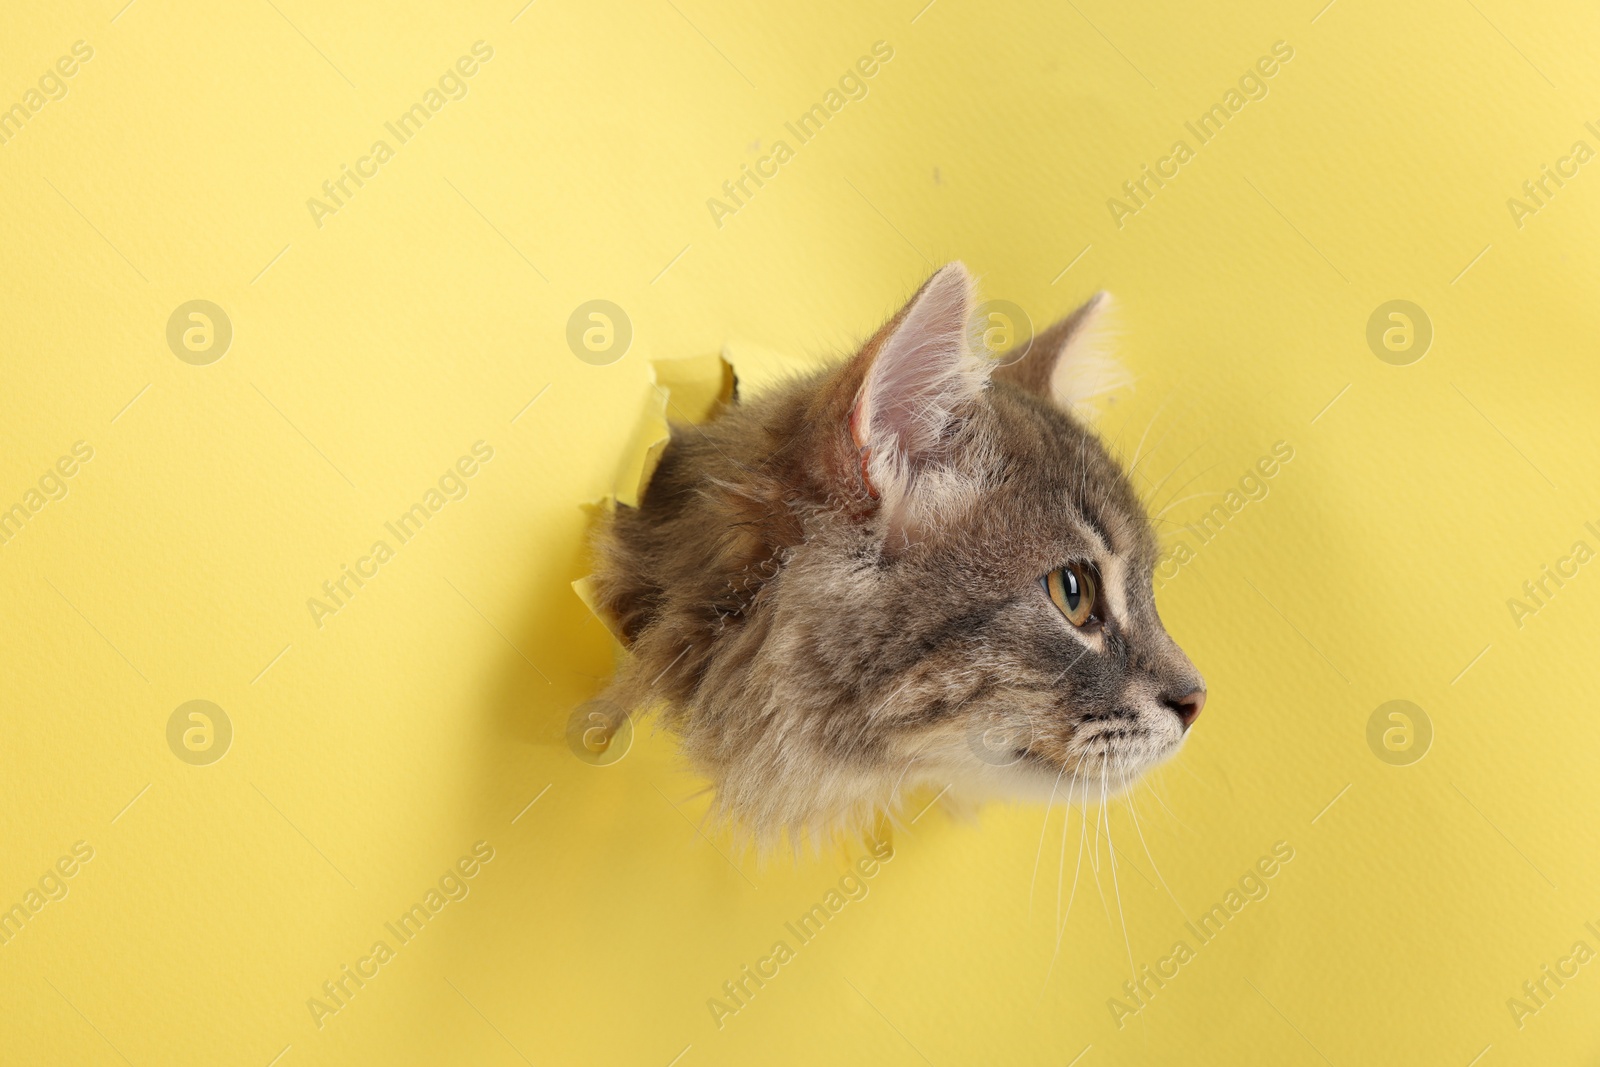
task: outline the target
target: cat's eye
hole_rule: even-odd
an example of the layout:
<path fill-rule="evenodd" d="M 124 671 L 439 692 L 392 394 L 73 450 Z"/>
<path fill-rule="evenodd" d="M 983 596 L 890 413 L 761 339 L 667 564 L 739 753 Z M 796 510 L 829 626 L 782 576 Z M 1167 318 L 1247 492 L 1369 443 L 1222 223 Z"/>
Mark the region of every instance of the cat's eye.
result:
<path fill-rule="evenodd" d="M 1053 603 L 1074 626 L 1085 627 L 1098 620 L 1096 611 L 1097 591 L 1092 569 L 1087 564 L 1071 563 L 1048 573 L 1042 580 L 1046 591 Z"/>

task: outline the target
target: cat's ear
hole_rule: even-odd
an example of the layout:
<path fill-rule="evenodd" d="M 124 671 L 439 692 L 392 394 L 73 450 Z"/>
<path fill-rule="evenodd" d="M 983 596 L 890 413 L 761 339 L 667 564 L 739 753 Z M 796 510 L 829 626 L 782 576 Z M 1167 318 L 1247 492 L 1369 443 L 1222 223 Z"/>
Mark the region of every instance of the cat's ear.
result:
<path fill-rule="evenodd" d="M 1057 406 L 1079 417 L 1091 417 L 1090 401 L 1133 383 L 1131 374 L 1112 356 L 1113 302 L 1109 293 L 1101 290 L 1070 314 L 1033 338 L 1025 354 L 1020 359 L 1009 354 L 1000 358 L 1001 365 L 993 376 L 1053 401 Z"/>
<path fill-rule="evenodd" d="M 953 262 L 938 270 L 898 314 L 869 343 L 859 358 L 869 361 L 850 415 L 850 434 L 861 455 L 861 470 L 871 492 L 893 511 L 904 501 L 920 469 L 939 460 L 948 444 L 947 429 L 971 407 L 987 384 L 990 362 L 974 351 L 971 322 L 976 283 L 962 262 Z"/>

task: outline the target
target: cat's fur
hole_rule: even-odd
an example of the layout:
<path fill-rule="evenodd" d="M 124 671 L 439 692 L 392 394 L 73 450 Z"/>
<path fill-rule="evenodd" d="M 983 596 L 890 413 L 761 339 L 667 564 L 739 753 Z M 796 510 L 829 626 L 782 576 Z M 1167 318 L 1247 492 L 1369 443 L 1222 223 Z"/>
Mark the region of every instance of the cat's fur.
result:
<path fill-rule="evenodd" d="M 622 708 L 658 707 L 689 759 L 714 785 L 717 812 L 764 841 L 850 828 L 895 803 L 909 786 L 952 784 L 977 795 L 1060 795 L 1120 788 L 1177 750 L 1185 731 L 1184 702 L 1204 697 L 1200 676 L 1160 623 L 1150 583 L 1158 546 L 1140 501 L 1120 467 L 1071 408 L 1103 380 L 1104 362 L 1093 345 L 1103 294 L 1039 337 L 1021 360 L 987 360 L 974 343 L 974 282 L 961 263 L 942 268 L 850 361 L 731 405 L 704 426 L 677 427 L 638 508 L 619 507 L 597 536 L 597 598 L 632 654 L 608 696 Z M 1104 627 L 1090 633 L 1073 627 L 1042 590 L 1040 576 L 1070 561 L 1090 561 L 1102 574 Z"/>

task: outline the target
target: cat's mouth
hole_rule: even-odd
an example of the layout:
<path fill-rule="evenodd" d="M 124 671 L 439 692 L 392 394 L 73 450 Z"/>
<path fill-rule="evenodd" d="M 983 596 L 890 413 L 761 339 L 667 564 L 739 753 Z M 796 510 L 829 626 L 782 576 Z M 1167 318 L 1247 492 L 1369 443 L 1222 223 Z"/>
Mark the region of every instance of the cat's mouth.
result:
<path fill-rule="evenodd" d="M 1020 769 L 1076 780 L 1105 781 L 1108 787 L 1119 789 L 1133 784 L 1147 772 L 1174 756 L 1182 745 L 1184 734 L 1169 738 L 1141 734 L 1119 739 L 1124 743 L 1097 737 L 1080 746 L 1068 745 L 1059 754 L 1036 746 L 1018 747 L 1011 752 L 1013 765 Z"/>

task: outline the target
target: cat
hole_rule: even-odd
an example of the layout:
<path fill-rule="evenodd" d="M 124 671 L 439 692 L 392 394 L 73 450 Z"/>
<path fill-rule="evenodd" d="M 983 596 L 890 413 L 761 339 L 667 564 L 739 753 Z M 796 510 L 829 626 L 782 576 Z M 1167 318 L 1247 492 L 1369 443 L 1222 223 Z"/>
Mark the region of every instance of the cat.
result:
<path fill-rule="evenodd" d="M 976 800 L 1116 792 L 1176 752 L 1205 701 L 1205 683 L 1159 619 L 1151 588 L 1158 541 L 1130 480 L 1077 412 L 1114 369 L 1101 350 L 1109 298 L 1101 293 L 1017 352 L 991 359 L 977 342 L 975 280 L 958 261 L 941 268 L 850 360 L 725 406 L 702 426 L 677 426 L 636 508 L 619 505 L 596 531 L 595 601 L 631 654 L 601 704 L 643 710 L 656 706 L 690 762 L 713 786 L 712 816 L 763 844 L 856 832 L 893 808 L 914 786 L 948 787 Z"/>

